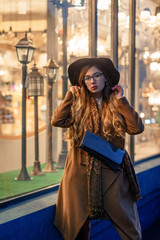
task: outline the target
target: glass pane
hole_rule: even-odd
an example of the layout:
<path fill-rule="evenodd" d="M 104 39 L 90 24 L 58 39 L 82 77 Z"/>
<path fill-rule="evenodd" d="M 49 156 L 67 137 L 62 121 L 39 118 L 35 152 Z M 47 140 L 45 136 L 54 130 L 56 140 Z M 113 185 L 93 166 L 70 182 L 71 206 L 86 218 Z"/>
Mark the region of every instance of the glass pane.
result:
<path fill-rule="evenodd" d="M 68 62 L 70 62 L 74 60 L 72 59 L 79 57 L 79 58 L 83 56 L 88 56 L 88 7 L 86 2 L 83 7 L 84 8 L 77 8 L 79 7 L 73 8 L 69 8 L 68 25 Z"/>
<path fill-rule="evenodd" d="M 48 73 L 50 78 L 53 79 L 57 76 L 56 75 L 57 70 L 55 69 L 49 69 Z"/>
<path fill-rule="evenodd" d="M 27 59 L 28 49 L 24 48 L 17 48 L 17 53 L 19 61 L 27 62 Z"/>
<path fill-rule="evenodd" d="M 135 159 L 138 160 L 160 153 L 160 124 L 159 120 L 160 108 L 160 86 L 159 82 L 160 74 L 160 69 L 159 64 L 160 54 L 159 49 L 160 45 L 159 30 L 158 32 L 159 25 L 159 21 L 158 16 L 155 15 L 157 4 L 154 5 L 150 2 L 142 1 L 138 0 L 137 3 L 137 13 L 136 20 L 137 18 L 136 31 L 136 84 L 137 88 L 136 101 L 136 106 L 139 113 L 143 120 L 145 127 L 145 131 L 141 134 L 135 137 L 136 144 L 135 147 Z"/>
<path fill-rule="evenodd" d="M 111 6 L 111 1 L 109 0 L 104 1 L 102 0 L 98 0 L 97 9 L 98 7 L 98 31 L 97 48 L 97 54 L 99 57 L 102 56 L 110 56 L 111 48 L 111 43 L 110 45 L 111 37 L 111 33 L 110 35 L 111 27 Z"/>
<path fill-rule="evenodd" d="M 3 43 L 8 47 L 3 47 L 3 54 L 0 50 L 0 166 L 0 181 L 3 186 L 0 191 L 0 199 L 18 195 L 26 192 L 31 191 L 46 185 L 41 183 L 33 187 L 29 183 L 29 190 L 25 182 L 22 181 L 22 186 L 20 190 L 18 183 L 13 179 L 19 176 L 21 168 L 21 160 L 22 118 L 22 66 L 19 62 L 16 55 L 16 48 L 12 48 L 17 44 L 17 42 L 24 37 L 24 32 L 19 32 L 16 39 L 13 35 L 11 40 L 7 34 L 3 40 Z M 26 165 L 30 177 L 33 170 L 34 162 L 35 159 L 34 152 L 34 97 L 29 97 L 27 93 L 26 100 L 26 133 L 27 135 L 26 140 L 27 144 Z M 40 163 L 44 168 L 46 161 L 46 150 L 45 146 L 46 132 L 46 82 L 45 85 L 45 96 L 38 99 L 38 117 L 39 139 L 39 149 L 40 147 L 39 158 Z M 47 53 L 41 49 L 46 48 L 46 44 L 44 41 L 44 37 L 38 23 L 36 32 L 32 33 L 34 38 L 34 44 L 39 46 L 39 50 L 36 51 L 34 56 L 37 62 L 38 69 L 43 73 L 43 67 L 47 60 Z M 20 53 L 21 61 L 23 56 L 27 54 L 26 49 L 22 49 Z M 27 65 L 27 72 L 30 72 L 33 66 L 33 62 Z M 46 20 L 43 20 L 43 27 L 46 28 Z M 0 42 L 0 49 L 2 49 L 2 46 Z M 23 25 L 23 29 L 25 30 L 25 25 Z"/>
<path fill-rule="evenodd" d="M 34 51 L 34 49 L 29 49 L 28 58 L 28 62 L 31 62 L 32 60 L 33 55 Z"/>

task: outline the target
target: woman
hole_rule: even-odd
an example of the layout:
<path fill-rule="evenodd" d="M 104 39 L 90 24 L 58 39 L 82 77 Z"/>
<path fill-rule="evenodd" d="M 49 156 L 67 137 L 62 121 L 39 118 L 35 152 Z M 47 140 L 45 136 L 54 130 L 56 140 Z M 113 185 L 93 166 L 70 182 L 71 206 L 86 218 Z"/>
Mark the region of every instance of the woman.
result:
<path fill-rule="evenodd" d="M 131 161 L 126 151 L 123 159 L 123 163 L 120 169 L 115 172 L 79 147 L 85 132 L 87 130 L 102 137 L 121 149 L 124 149 L 125 137 L 126 132 L 132 135 L 141 133 L 144 129 L 142 122 L 138 115 L 130 105 L 125 97 L 123 97 L 123 88 L 118 84 L 120 75 L 114 66 L 111 60 L 107 58 L 84 58 L 76 61 L 71 64 L 68 69 L 69 78 L 72 85 L 67 93 L 65 98 L 61 104 L 55 110 L 51 121 L 52 125 L 57 127 L 68 128 L 68 138 L 70 141 L 71 147 L 68 154 L 59 190 L 54 223 L 61 232 L 66 240 L 85 240 L 89 239 L 90 225 L 90 219 L 109 219 L 118 232 L 122 240 L 141 240 L 141 230 L 135 202 L 139 199 L 140 195 L 137 181 Z"/>

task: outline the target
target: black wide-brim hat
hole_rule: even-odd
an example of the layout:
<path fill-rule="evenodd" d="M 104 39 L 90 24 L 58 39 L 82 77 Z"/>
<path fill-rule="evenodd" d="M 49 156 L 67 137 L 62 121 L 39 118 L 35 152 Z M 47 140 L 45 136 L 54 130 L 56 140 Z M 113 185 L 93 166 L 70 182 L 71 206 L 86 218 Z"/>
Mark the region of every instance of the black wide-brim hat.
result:
<path fill-rule="evenodd" d="M 96 57 L 98 58 L 84 58 L 77 60 L 68 66 L 68 74 L 70 81 L 73 86 L 75 85 L 79 85 L 78 82 L 80 73 L 84 66 L 88 66 L 86 65 L 92 66 L 96 65 L 102 72 L 108 81 L 111 87 L 112 87 L 117 84 L 118 84 L 120 78 L 120 74 L 119 73 L 115 67 L 112 61 L 108 58 L 100 58 Z"/>

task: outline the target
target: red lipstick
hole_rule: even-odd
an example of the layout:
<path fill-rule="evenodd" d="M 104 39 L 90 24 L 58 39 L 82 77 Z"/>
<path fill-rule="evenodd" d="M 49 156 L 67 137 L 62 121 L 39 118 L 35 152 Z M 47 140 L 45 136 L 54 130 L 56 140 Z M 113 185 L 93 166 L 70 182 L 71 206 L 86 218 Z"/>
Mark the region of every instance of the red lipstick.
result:
<path fill-rule="evenodd" d="M 96 90 L 97 88 L 97 86 L 92 86 L 91 88 L 92 90 Z"/>

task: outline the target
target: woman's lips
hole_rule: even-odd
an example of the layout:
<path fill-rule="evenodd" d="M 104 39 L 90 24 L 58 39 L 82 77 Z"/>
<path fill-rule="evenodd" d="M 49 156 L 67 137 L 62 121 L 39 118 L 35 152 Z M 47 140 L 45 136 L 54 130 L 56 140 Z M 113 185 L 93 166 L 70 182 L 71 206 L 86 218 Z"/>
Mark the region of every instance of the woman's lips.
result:
<path fill-rule="evenodd" d="M 92 86 L 91 88 L 92 90 L 96 90 L 97 88 L 97 86 Z"/>

